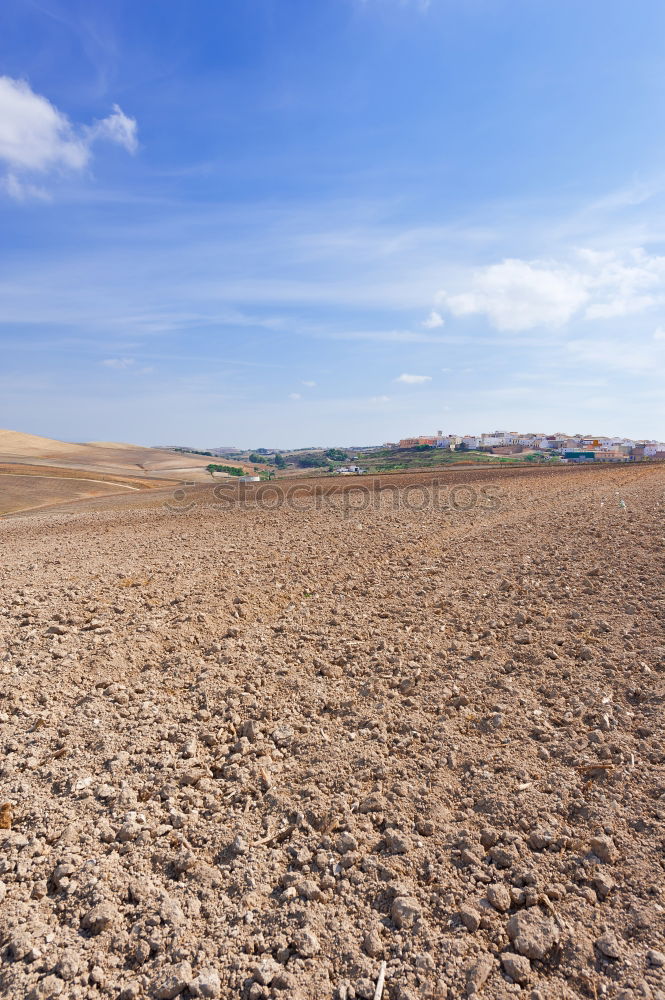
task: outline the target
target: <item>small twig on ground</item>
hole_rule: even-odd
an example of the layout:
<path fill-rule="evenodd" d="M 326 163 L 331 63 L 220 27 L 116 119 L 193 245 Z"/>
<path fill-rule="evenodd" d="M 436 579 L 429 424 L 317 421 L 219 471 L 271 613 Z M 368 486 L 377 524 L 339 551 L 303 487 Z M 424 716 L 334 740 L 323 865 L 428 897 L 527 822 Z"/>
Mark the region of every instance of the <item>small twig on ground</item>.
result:
<path fill-rule="evenodd" d="M 374 995 L 374 1000 L 381 1000 L 383 992 L 387 965 L 386 961 L 382 961 Z"/>
<path fill-rule="evenodd" d="M 273 834 L 255 841 L 253 846 L 261 846 L 280 841 L 285 839 L 291 835 L 295 829 L 295 824 L 292 824 L 282 829 Z"/>
<path fill-rule="evenodd" d="M 561 930 L 568 930 L 568 925 L 562 919 L 556 911 L 547 896 L 543 894 L 538 901 L 547 908 L 553 917 L 555 921 Z"/>

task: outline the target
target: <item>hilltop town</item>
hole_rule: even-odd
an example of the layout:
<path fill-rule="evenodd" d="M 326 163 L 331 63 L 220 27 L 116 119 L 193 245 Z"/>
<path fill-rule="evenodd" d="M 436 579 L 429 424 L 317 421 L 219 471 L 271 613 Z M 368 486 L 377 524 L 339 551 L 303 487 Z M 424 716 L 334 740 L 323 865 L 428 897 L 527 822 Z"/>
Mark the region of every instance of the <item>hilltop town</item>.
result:
<path fill-rule="evenodd" d="M 566 461 L 628 461 L 648 458 L 665 459 L 665 443 L 653 440 L 636 440 L 624 437 L 611 437 L 582 435 L 527 433 L 516 431 L 497 431 L 475 435 L 444 434 L 439 430 L 436 435 L 427 435 L 402 439 L 397 443 L 386 443 L 383 447 L 405 449 L 423 446 L 472 451 L 482 449 L 491 449 L 494 454 L 518 454 L 524 451 L 543 452 Z"/>

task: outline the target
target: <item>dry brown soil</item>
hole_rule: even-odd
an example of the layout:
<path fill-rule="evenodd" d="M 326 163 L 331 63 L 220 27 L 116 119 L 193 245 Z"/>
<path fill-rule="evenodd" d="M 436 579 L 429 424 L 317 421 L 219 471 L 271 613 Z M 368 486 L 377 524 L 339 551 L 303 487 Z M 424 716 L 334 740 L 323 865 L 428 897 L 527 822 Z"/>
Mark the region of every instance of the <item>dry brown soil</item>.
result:
<path fill-rule="evenodd" d="M 277 506 L 238 489 L 233 503 L 202 489 L 133 493 L 1 520 L 0 592 L 0 996 L 36 999 L 219 997 L 285 1000 L 373 1000 L 384 970 L 383 1000 L 439 1000 L 478 995 L 489 1000 L 663 999 L 665 995 L 665 629 L 665 474 L 660 466 L 453 475 L 427 497 L 427 477 L 402 477 L 396 490 L 317 497 L 313 489 Z"/>
<path fill-rule="evenodd" d="M 173 485 L 166 480 L 148 480 L 138 478 L 41 465 L 0 463 L 0 515 L 50 506 L 83 499 L 120 493 L 128 490 L 133 492 L 167 485 L 173 490 Z"/>

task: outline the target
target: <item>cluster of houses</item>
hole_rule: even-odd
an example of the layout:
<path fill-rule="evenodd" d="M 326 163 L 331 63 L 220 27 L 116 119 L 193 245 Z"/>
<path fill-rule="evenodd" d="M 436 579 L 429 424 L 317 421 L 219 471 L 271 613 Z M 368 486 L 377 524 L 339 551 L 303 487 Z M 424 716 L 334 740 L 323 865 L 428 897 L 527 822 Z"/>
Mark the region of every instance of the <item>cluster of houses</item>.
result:
<path fill-rule="evenodd" d="M 335 474 L 340 475 L 360 475 L 365 474 L 367 470 L 364 469 L 357 465 L 348 465 L 346 466 L 342 466 L 335 469 Z"/>
<path fill-rule="evenodd" d="M 476 435 L 445 435 L 439 430 L 436 435 L 401 439 L 398 444 L 388 444 L 387 447 L 412 448 L 425 445 L 453 450 L 488 450 L 495 454 L 518 454 L 524 451 L 539 451 L 557 456 L 563 461 L 575 462 L 594 461 L 631 461 L 647 459 L 665 459 L 665 443 L 649 440 L 633 440 L 628 438 L 558 434 L 526 434 L 515 431 L 498 431 Z"/>

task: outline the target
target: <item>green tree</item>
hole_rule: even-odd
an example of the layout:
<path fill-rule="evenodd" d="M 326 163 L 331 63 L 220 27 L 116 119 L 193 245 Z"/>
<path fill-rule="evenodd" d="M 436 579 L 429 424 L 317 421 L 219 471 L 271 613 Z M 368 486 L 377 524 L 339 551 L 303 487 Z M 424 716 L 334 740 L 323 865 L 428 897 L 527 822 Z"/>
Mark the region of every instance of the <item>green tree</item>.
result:
<path fill-rule="evenodd" d="M 206 468 L 210 473 L 215 472 L 225 472 L 233 476 L 242 476 L 244 471 L 240 468 L 226 465 L 214 464 L 209 464 Z"/>

